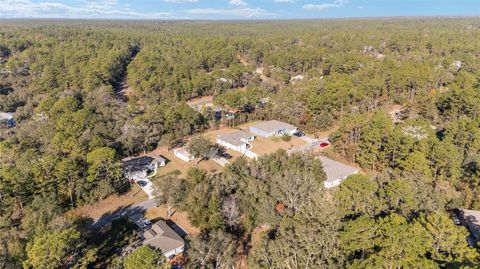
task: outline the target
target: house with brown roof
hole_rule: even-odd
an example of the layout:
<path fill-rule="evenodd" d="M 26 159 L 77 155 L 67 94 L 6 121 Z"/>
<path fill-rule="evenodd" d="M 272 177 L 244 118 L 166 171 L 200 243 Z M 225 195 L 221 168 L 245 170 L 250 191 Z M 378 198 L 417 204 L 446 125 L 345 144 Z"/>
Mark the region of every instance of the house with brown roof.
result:
<path fill-rule="evenodd" d="M 178 234 L 164 221 L 160 220 L 152 225 L 150 228 L 143 233 L 143 245 L 148 245 L 156 249 L 160 250 L 165 257 L 170 258 L 178 254 L 183 253 L 185 246 L 185 242 L 182 237 Z"/>

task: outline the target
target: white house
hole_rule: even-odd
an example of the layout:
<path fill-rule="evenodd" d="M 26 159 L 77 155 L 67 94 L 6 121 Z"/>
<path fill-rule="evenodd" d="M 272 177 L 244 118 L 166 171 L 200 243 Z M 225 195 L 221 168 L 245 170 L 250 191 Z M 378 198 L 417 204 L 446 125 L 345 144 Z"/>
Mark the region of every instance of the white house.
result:
<path fill-rule="evenodd" d="M 149 173 L 156 171 L 158 168 L 166 165 L 166 159 L 160 156 L 143 156 L 139 157 L 127 158 L 122 161 L 123 169 L 125 176 L 129 179 L 138 180 L 145 179 Z"/>
<path fill-rule="evenodd" d="M 191 154 L 189 153 L 185 147 L 180 147 L 182 148 L 173 149 L 173 152 L 175 156 L 184 161 L 187 162 L 194 160 L 196 158 Z"/>
<path fill-rule="evenodd" d="M 297 127 L 287 123 L 282 122 L 275 120 L 269 120 L 271 121 L 266 121 L 250 126 L 250 132 L 257 135 L 264 137 L 269 137 L 281 135 L 286 134 L 292 135 L 299 132 L 299 131 Z"/>
<path fill-rule="evenodd" d="M 255 136 L 253 134 L 243 131 L 236 131 L 232 133 L 223 134 L 219 134 L 217 137 L 216 142 L 221 145 L 229 149 L 230 149 L 243 153 L 247 151 L 252 146 L 248 143 L 255 139 Z"/>
<path fill-rule="evenodd" d="M 185 248 L 185 243 L 182 237 L 176 232 L 164 221 L 160 220 L 152 225 L 152 227 L 143 233 L 143 245 L 148 245 L 161 251 L 163 255 L 167 258 L 171 258 L 178 254 L 182 253 Z"/>
<path fill-rule="evenodd" d="M 291 77 L 290 80 L 291 82 L 303 80 L 304 78 L 304 76 L 302 75 L 296 75 L 298 76 Z"/>
<path fill-rule="evenodd" d="M 8 128 L 13 127 L 14 127 L 16 123 L 12 113 L 10 113 L 0 112 L 0 127 L 4 125 L 5 126 Z"/>
<path fill-rule="evenodd" d="M 333 160 L 326 157 L 320 156 L 319 159 L 322 163 L 324 172 L 325 172 L 327 178 L 324 182 L 324 188 L 331 188 L 340 185 L 342 181 L 351 175 L 356 174 L 360 171 L 356 168 Z"/>

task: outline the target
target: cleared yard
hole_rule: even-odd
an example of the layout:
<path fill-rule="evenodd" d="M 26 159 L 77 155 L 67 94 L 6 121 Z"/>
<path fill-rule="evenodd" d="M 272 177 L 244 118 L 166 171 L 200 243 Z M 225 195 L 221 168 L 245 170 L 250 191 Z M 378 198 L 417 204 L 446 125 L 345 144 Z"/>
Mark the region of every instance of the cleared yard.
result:
<path fill-rule="evenodd" d="M 147 194 L 141 190 L 139 186 L 133 184 L 132 190 L 124 195 L 113 195 L 95 204 L 82 206 L 79 207 L 74 210 L 68 212 L 67 214 L 73 216 L 84 216 L 96 219 L 110 212 L 114 212 L 121 208 L 124 208 L 140 202 L 146 201 L 149 199 Z"/>
<path fill-rule="evenodd" d="M 158 169 L 157 176 L 161 176 L 179 171 L 182 175 L 186 175 L 189 169 L 195 167 L 203 169 L 212 173 L 215 173 L 223 170 L 223 167 L 219 165 L 219 164 L 212 160 L 204 160 L 197 164 L 197 160 L 189 161 L 191 162 L 186 162 L 182 160 L 177 157 L 170 151 L 165 147 L 161 147 L 152 152 L 155 154 L 158 154 L 164 157 L 168 160 L 166 165 Z M 155 182 L 155 178 L 151 180 Z"/>
<path fill-rule="evenodd" d="M 270 154 L 275 152 L 279 149 L 288 150 L 294 147 L 305 145 L 306 143 L 304 140 L 295 136 L 291 136 L 290 141 L 283 141 L 281 136 L 267 138 L 256 136 L 256 139 L 250 143 L 252 146 L 251 151 L 259 155 L 265 155 Z M 230 133 L 239 130 L 239 129 L 248 131 L 250 126 L 255 124 L 259 122 L 252 122 L 246 124 L 240 125 L 238 129 L 231 128 L 223 128 L 218 130 L 206 132 L 207 133 L 202 134 L 213 142 L 215 142 L 218 134 Z M 239 152 L 228 149 L 227 152 L 229 154 L 235 159 L 243 155 Z"/>
<path fill-rule="evenodd" d="M 178 211 L 173 214 L 173 216 L 169 218 L 183 229 L 190 235 L 195 235 L 200 233 L 200 230 L 196 227 L 193 226 L 188 219 L 188 212 Z M 167 210 L 165 206 L 161 206 L 157 208 L 148 209 L 145 213 L 145 217 L 150 220 L 167 219 Z"/>
<path fill-rule="evenodd" d="M 265 155 L 273 153 L 279 149 L 288 150 L 295 147 L 301 146 L 306 144 L 306 142 L 298 137 L 292 136 L 290 141 L 283 141 L 281 137 L 272 137 L 266 138 L 262 137 L 258 137 L 251 143 L 252 147 L 250 150 L 259 155 Z"/>

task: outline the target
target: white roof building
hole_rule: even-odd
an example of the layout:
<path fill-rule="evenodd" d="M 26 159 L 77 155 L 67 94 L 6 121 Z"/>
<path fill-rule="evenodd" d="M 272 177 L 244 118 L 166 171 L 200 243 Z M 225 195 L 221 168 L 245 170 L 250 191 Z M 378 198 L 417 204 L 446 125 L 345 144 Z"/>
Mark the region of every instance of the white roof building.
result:
<path fill-rule="evenodd" d="M 184 161 L 187 162 L 194 160 L 196 158 L 191 154 L 189 153 L 185 147 L 180 147 L 182 148 L 173 149 L 173 152 L 175 156 Z"/>
<path fill-rule="evenodd" d="M 331 188 L 340 185 L 341 182 L 349 176 L 358 173 L 359 169 L 339 162 L 323 156 L 317 157 L 322 163 L 324 171 L 326 175 L 326 179 L 324 183 L 325 188 Z"/>
<path fill-rule="evenodd" d="M 244 131 L 236 131 L 231 133 L 219 134 L 217 137 L 216 142 L 221 145 L 227 148 L 243 153 L 248 150 L 251 146 L 249 143 L 255 139 L 254 135 L 248 132 Z"/>
<path fill-rule="evenodd" d="M 298 128 L 297 127 L 290 124 L 275 120 L 269 120 L 271 121 L 266 121 L 250 126 L 250 132 L 256 135 L 258 135 L 264 137 L 269 137 L 281 135 L 285 134 L 289 134 L 292 135 L 298 132 Z"/>
<path fill-rule="evenodd" d="M 6 124 L 6 127 L 11 127 L 15 126 L 16 122 L 15 121 L 12 113 L 0 112 L 0 125 Z"/>
<path fill-rule="evenodd" d="M 461 213 L 463 220 L 464 224 L 468 227 L 468 229 L 477 242 L 480 241 L 480 211 L 477 211 L 465 209 L 461 209 Z"/>

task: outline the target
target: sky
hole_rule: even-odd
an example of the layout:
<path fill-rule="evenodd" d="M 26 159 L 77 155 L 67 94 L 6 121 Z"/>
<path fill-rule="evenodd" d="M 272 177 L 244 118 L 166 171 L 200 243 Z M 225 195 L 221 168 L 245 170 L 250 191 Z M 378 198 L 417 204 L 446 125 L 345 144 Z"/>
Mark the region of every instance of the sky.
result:
<path fill-rule="evenodd" d="M 13 18 L 47 18 L 112 19 L 138 19 L 177 20 L 188 19 L 211 20 L 292 19 L 368 17 L 412 16 L 480 16 L 480 0 L 0 0 L 0 19 Z"/>

